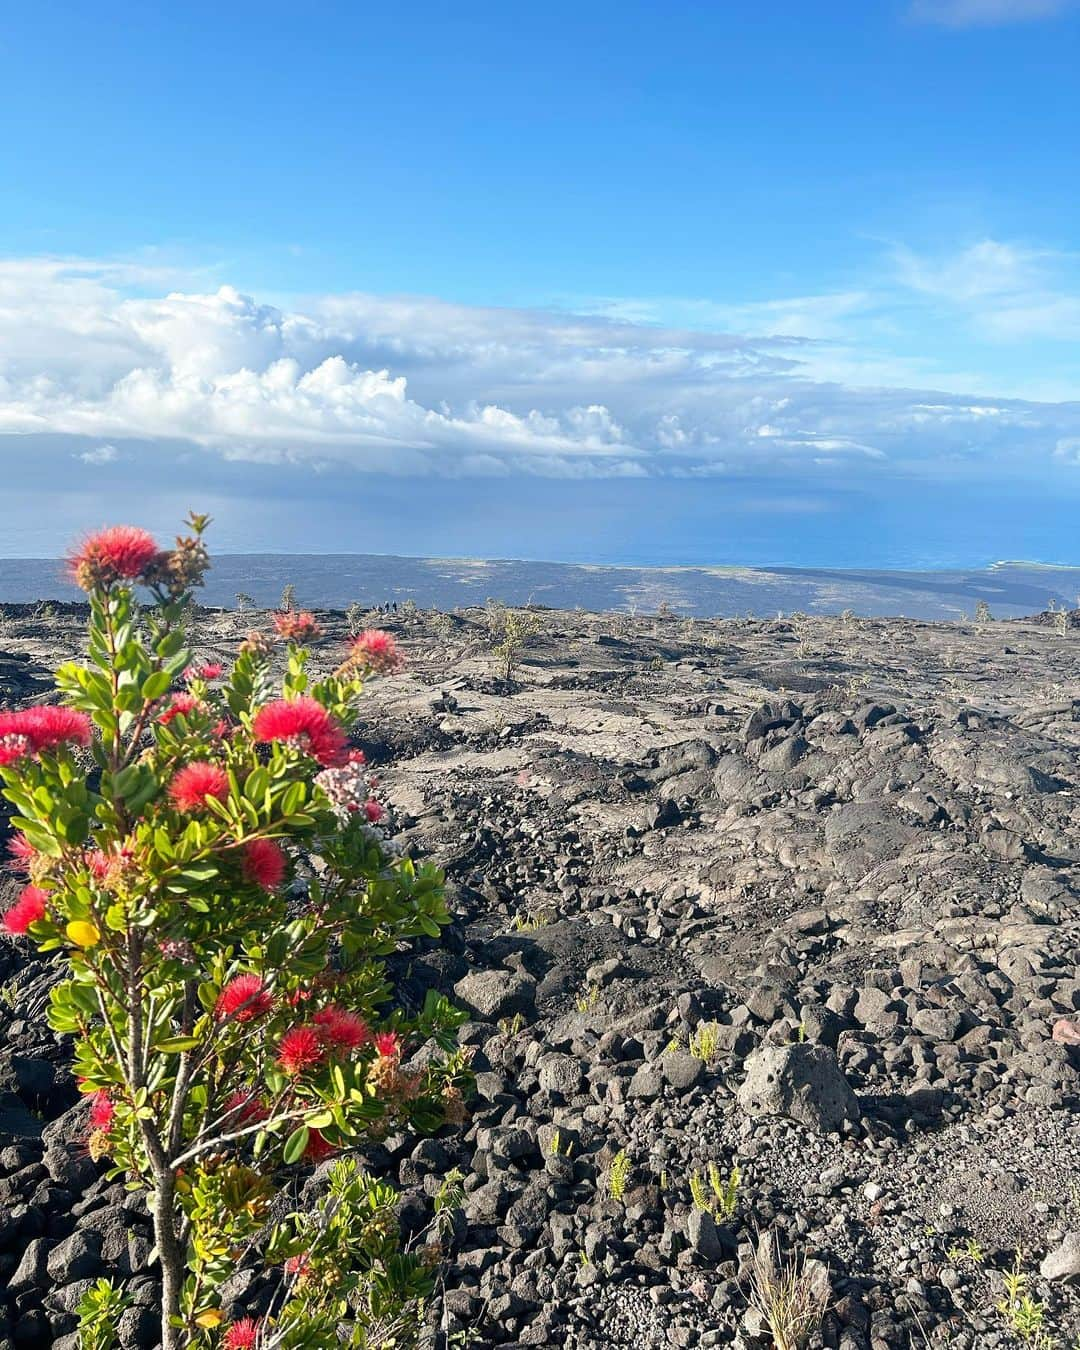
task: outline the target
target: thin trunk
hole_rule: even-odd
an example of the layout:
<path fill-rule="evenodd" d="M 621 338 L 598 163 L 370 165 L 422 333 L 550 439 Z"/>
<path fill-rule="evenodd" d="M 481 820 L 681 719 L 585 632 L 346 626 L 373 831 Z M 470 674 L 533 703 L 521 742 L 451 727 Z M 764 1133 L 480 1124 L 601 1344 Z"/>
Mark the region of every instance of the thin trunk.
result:
<path fill-rule="evenodd" d="M 184 1275 L 184 1259 L 175 1226 L 175 1177 L 170 1170 L 156 1178 L 153 1211 L 155 1237 L 162 1275 L 162 1350 L 181 1350 L 184 1342 L 182 1329 L 172 1323 L 180 1316 L 181 1297 Z"/>

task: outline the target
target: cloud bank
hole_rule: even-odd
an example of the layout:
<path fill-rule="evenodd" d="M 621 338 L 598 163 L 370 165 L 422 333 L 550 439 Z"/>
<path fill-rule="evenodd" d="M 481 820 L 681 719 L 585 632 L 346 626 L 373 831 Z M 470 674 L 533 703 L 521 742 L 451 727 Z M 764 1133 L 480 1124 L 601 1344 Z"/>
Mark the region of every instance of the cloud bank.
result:
<path fill-rule="evenodd" d="M 1080 299 L 1052 288 L 1044 253 L 989 241 L 940 260 L 895 250 L 889 297 L 864 290 L 730 307 L 698 302 L 590 302 L 589 313 L 468 306 L 424 298 L 337 294 L 272 306 L 225 284 L 213 290 L 167 289 L 160 274 L 127 265 L 51 259 L 0 262 L 0 457 L 19 454 L 20 438 L 39 433 L 73 438 L 73 456 L 99 474 L 124 461 L 124 441 L 193 447 L 235 461 L 410 475 L 476 476 L 521 473 L 560 477 L 709 477 L 754 473 L 835 475 L 958 469 L 1039 471 L 1075 464 L 1080 435 L 1080 403 L 964 393 L 963 374 L 938 385 L 920 362 L 872 345 L 890 305 L 911 305 L 985 327 L 1003 341 L 1080 333 Z"/>

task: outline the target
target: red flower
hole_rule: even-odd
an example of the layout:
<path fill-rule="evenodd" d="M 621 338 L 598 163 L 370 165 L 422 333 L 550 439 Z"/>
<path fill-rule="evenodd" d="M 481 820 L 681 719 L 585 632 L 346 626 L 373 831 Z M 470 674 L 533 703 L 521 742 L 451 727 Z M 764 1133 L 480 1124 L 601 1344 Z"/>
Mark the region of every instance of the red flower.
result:
<path fill-rule="evenodd" d="M 173 779 L 169 787 L 169 795 L 177 809 L 182 812 L 196 812 L 205 809 L 208 798 L 224 799 L 229 793 L 229 782 L 226 773 L 220 766 L 204 761 L 195 761 L 179 771 Z"/>
<path fill-rule="evenodd" d="M 398 648 L 394 637 L 383 630 L 370 629 L 363 632 L 350 643 L 351 659 L 374 673 L 391 674 L 401 670 L 404 665 L 404 658 Z"/>
<path fill-rule="evenodd" d="M 337 1147 L 329 1143 L 318 1129 L 312 1128 L 309 1131 L 309 1140 L 303 1156 L 305 1160 L 318 1163 L 339 1152 Z"/>
<path fill-rule="evenodd" d="M 220 1018 L 233 1017 L 240 1022 L 250 1021 L 269 1012 L 273 1005 L 273 996 L 264 988 L 261 978 L 254 974 L 249 973 L 236 976 L 224 986 L 215 1006 L 215 1015 Z"/>
<path fill-rule="evenodd" d="M 142 576 L 159 555 L 160 551 L 156 542 L 148 532 L 133 526 L 117 526 L 105 529 L 88 537 L 68 558 L 68 568 L 73 579 L 83 590 L 89 590 L 98 585 L 107 585 L 119 579 L 133 580 Z"/>
<path fill-rule="evenodd" d="M 95 1130 L 108 1130 L 111 1124 L 115 1113 L 115 1107 L 107 1091 L 101 1090 L 91 1096 L 91 1103 L 89 1115 L 89 1126 Z"/>
<path fill-rule="evenodd" d="M 384 818 L 385 812 L 381 804 L 375 798 L 369 798 L 363 805 L 364 812 L 369 823 L 376 824 Z"/>
<path fill-rule="evenodd" d="M 277 1061 L 280 1068 L 289 1076 L 296 1076 L 320 1064 L 324 1058 L 324 1051 L 321 1038 L 314 1028 L 307 1026 L 300 1026 L 285 1033 L 279 1043 Z"/>
<path fill-rule="evenodd" d="M 220 678 L 224 670 L 223 665 L 219 663 L 209 662 L 199 666 L 188 666 L 183 673 L 184 679 L 189 681 L 197 678 L 210 682 Z"/>
<path fill-rule="evenodd" d="M 284 1264 L 285 1273 L 301 1278 L 310 1270 L 310 1255 L 306 1251 L 297 1255 L 287 1258 Z"/>
<path fill-rule="evenodd" d="M 232 1094 L 224 1104 L 223 1117 L 231 1130 L 258 1123 L 269 1118 L 269 1111 L 260 1099 L 252 1092 L 239 1091 Z"/>
<path fill-rule="evenodd" d="M 272 890 L 281 884 L 286 871 L 287 860 L 283 851 L 274 841 L 267 839 L 254 839 L 245 845 L 242 865 L 243 875 L 247 880 L 268 890 Z"/>
<path fill-rule="evenodd" d="M 14 712 L 0 712 L 0 745 L 19 750 L 17 742 L 26 742 L 17 757 L 27 753 L 36 754 L 68 743 L 89 746 L 91 737 L 91 723 L 87 714 L 65 707 L 50 705 L 41 705 Z M 0 762 L 11 762 L 9 758 Z"/>
<path fill-rule="evenodd" d="M 0 736 L 0 767 L 9 764 L 15 763 L 31 754 L 33 748 L 29 738 L 24 735 L 9 733 Z"/>
<path fill-rule="evenodd" d="M 294 744 L 325 766 L 337 766 L 345 762 L 347 755 L 347 744 L 344 731 L 323 706 L 308 695 L 289 700 L 279 700 L 260 709 L 253 718 L 253 735 L 260 742 L 279 741 Z"/>
<path fill-rule="evenodd" d="M 15 833 L 9 842 L 7 850 L 9 859 L 9 866 L 14 871 L 28 874 L 38 851 L 32 846 L 23 834 Z"/>
<path fill-rule="evenodd" d="M 178 716 L 182 715 L 186 716 L 202 707 L 201 702 L 189 693 L 178 693 L 173 695 L 167 708 L 159 714 L 157 720 L 163 725 L 167 725 Z"/>
<path fill-rule="evenodd" d="M 258 1345 L 259 1333 L 259 1321 L 249 1318 L 245 1318 L 228 1326 L 222 1341 L 222 1350 L 253 1350 Z"/>
<path fill-rule="evenodd" d="M 46 912 L 47 893 L 36 886 L 30 885 L 23 889 L 17 901 L 2 915 L 2 923 L 8 933 L 14 935 L 24 935 L 31 924 L 43 918 Z"/>
<path fill-rule="evenodd" d="M 112 865 L 112 860 L 100 849 L 95 848 L 86 852 L 84 859 L 85 864 L 96 881 L 102 882 L 106 879 Z"/>
<path fill-rule="evenodd" d="M 370 1032 L 366 1023 L 361 1017 L 337 1006 L 332 1005 L 315 1013 L 313 1020 L 318 1028 L 324 1042 L 331 1049 L 337 1051 L 346 1051 L 354 1049 L 366 1043 L 370 1038 Z"/>
<path fill-rule="evenodd" d="M 312 613 L 303 611 L 287 611 L 273 615 L 274 627 L 279 637 L 291 641 L 303 642 L 313 640 L 321 635 L 322 630 Z"/>
<path fill-rule="evenodd" d="M 373 1039 L 376 1052 L 382 1058 L 394 1058 L 400 1055 L 402 1046 L 401 1038 L 398 1033 L 391 1031 L 377 1033 Z"/>

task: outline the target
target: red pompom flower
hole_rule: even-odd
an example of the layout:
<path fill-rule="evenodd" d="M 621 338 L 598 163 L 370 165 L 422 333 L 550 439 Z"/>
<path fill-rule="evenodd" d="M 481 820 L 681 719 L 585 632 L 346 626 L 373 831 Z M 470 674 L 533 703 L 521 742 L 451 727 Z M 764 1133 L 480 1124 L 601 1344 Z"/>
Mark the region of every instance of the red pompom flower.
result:
<path fill-rule="evenodd" d="M 347 743 L 344 731 L 325 708 L 312 697 L 302 696 L 291 700 L 279 700 L 265 706 L 256 713 L 252 726 L 255 739 L 262 742 L 279 741 L 296 746 L 325 766 L 336 766 L 345 762 L 347 755 Z"/>
<path fill-rule="evenodd" d="M 269 1111 L 263 1102 L 252 1092 L 236 1091 L 225 1101 L 223 1109 L 223 1120 L 233 1129 L 256 1124 L 269 1118 Z"/>
<path fill-rule="evenodd" d="M 76 584 L 86 591 L 97 585 L 107 585 L 117 580 L 134 580 L 140 578 L 159 555 L 160 551 L 156 542 L 148 532 L 137 527 L 127 526 L 116 526 L 101 530 L 85 539 L 68 559 L 69 572 Z"/>
<path fill-rule="evenodd" d="M 303 642 L 311 641 L 320 636 L 322 631 L 313 614 L 305 611 L 286 611 L 273 615 L 274 627 L 278 636 L 289 641 Z"/>
<path fill-rule="evenodd" d="M 286 872 L 287 860 L 283 850 L 271 839 L 254 839 L 245 845 L 243 853 L 242 871 L 246 880 L 267 890 L 272 890 L 281 884 Z"/>
<path fill-rule="evenodd" d="M 306 1161 L 317 1163 L 321 1162 L 338 1152 L 337 1147 L 329 1143 L 318 1129 L 310 1127 L 308 1143 L 303 1156 Z"/>
<path fill-rule="evenodd" d="M 404 658 L 398 648 L 395 638 L 385 630 L 369 629 L 354 638 L 350 644 L 351 659 L 374 673 L 389 674 L 399 672 L 404 665 Z"/>
<path fill-rule="evenodd" d="M 288 1076 L 296 1076 L 322 1063 L 325 1053 L 321 1037 L 312 1026 L 300 1026 L 285 1033 L 279 1043 L 277 1058 L 278 1065 Z"/>
<path fill-rule="evenodd" d="M 201 702 L 189 693 L 182 692 L 173 695 L 168 705 L 158 716 L 157 720 L 163 725 L 167 725 L 179 715 L 186 716 L 202 707 Z"/>
<path fill-rule="evenodd" d="M 16 833 L 9 842 L 7 849 L 9 861 L 9 866 L 13 871 L 28 874 L 36 856 L 37 852 L 22 833 Z"/>
<path fill-rule="evenodd" d="M 45 916 L 47 903 L 47 893 L 36 886 L 31 885 L 24 888 L 16 902 L 4 914 L 2 918 L 3 927 L 10 934 L 18 936 L 26 934 L 31 923 L 38 921 Z"/>
<path fill-rule="evenodd" d="M 254 1350 L 258 1346 L 259 1334 L 259 1321 L 249 1318 L 245 1318 L 230 1325 L 225 1332 L 222 1342 L 222 1350 Z"/>
<path fill-rule="evenodd" d="M 348 1051 L 357 1048 L 370 1040 L 370 1031 L 365 1021 L 359 1016 L 332 1004 L 316 1013 L 313 1019 L 327 1047 L 337 1052 Z"/>
<path fill-rule="evenodd" d="M 0 759 L 0 763 L 9 762 L 13 759 L 54 749 L 64 744 L 89 746 L 91 738 L 91 723 L 87 714 L 70 708 L 45 704 L 14 712 L 0 712 L 0 751 L 6 746 L 10 754 Z"/>
<path fill-rule="evenodd" d="M 233 1017 L 240 1022 L 250 1021 L 269 1012 L 273 1005 L 273 998 L 258 975 L 249 973 L 236 976 L 223 987 L 215 1006 L 215 1015 L 220 1018 Z"/>
<path fill-rule="evenodd" d="M 183 673 L 184 679 L 189 681 L 198 678 L 208 682 L 218 679 L 223 674 L 224 668 L 221 663 L 209 662 L 198 666 L 188 666 Z"/>
<path fill-rule="evenodd" d="M 0 767 L 17 762 L 31 755 L 33 747 L 28 737 L 20 734 L 9 733 L 0 736 Z"/>
<path fill-rule="evenodd" d="M 401 1038 L 398 1033 L 391 1031 L 386 1031 L 375 1034 L 373 1040 L 376 1053 L 383 1058 L 394 1058 L 400 1055 L 402 1047 Z"/>
<path fill-rule="evenodd" d="M 209 797 L 224 799 L 229 793 L 229 784 L 227 774 L 220 766 L 204 761 L 195 761 L 179 771 L 173 779 L 168 790 L 171 800 L 180 812 L 197 812 L 205 809 Z"/>
<path fill-rule="evenodd" d="M 107 1130 L 111 1125 L 115 1112 L 115 1107 L 107 1091 L 101 1090 L 92 1095 L 88 1120 L 92 1130 Z"/>

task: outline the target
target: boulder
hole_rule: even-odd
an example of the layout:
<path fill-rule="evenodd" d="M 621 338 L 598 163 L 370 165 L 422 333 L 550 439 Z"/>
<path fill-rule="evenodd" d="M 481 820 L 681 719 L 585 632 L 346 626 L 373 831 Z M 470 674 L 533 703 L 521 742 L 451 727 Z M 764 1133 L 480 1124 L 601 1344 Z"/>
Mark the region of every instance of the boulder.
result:
<path fill-rule="evenodd" d="M 835 1051 L 826 1045 L 805 1042 L 781 1046 L 764 1045 L 746 1059 L 746 1078 L 736 1094 L 739 1105 L 749 1116 L 781 1116 L 795 1120 L 818 1132 L 839 1132 L 845 1124 L 858 1122 L 861 1114 L 857 1100 L 839 1065 Z"/>

